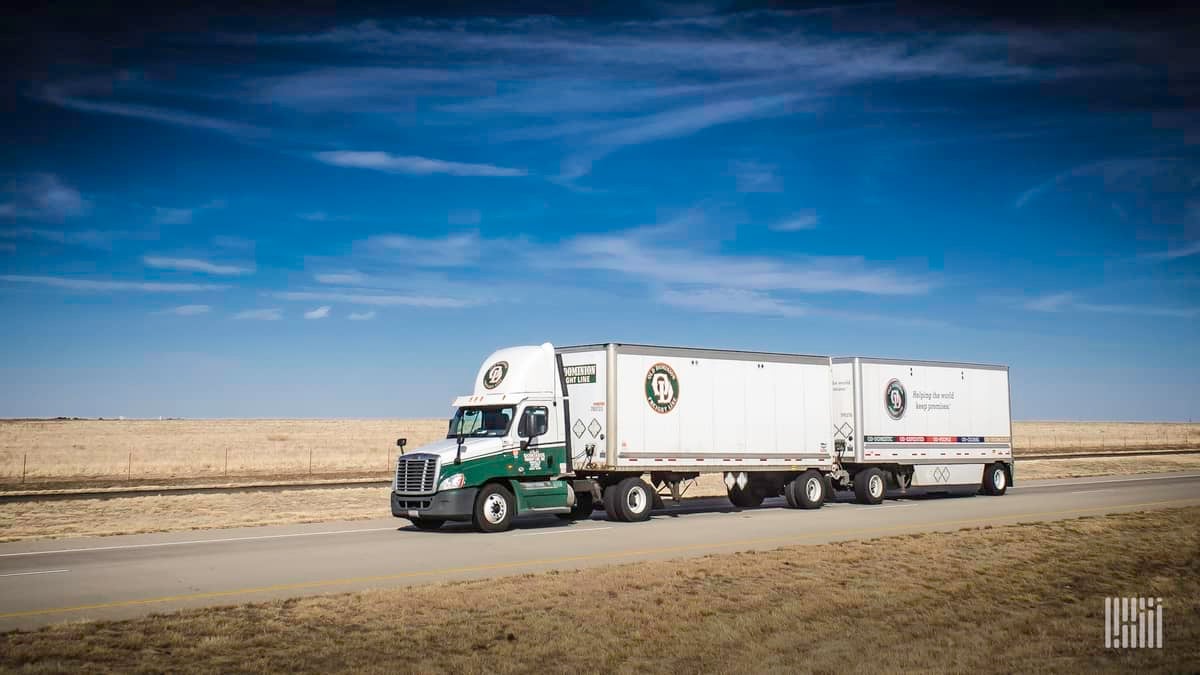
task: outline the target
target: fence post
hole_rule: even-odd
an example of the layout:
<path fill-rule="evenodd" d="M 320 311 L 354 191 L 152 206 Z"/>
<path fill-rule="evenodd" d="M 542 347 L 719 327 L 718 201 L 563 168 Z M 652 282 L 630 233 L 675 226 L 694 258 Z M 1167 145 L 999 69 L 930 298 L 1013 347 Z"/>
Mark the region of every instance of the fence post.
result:
<path fill-rule="evenodd" d="M 311 448 L 310 449 L 309 454 L 308 473 L 311 477 L 312 473 L 312 464 L 313 452 Z"/>
<path fill-rule="evenodd" d="M 224 477 L 228 478 L 228 468 L 229 450 L 228 446 L 225 450 L 224 469 Z"/>
<path fill-rule="evenodd" d="M 21 482 L 24 483 L 26 479 L 27 463 L 27 451 L 23 457 L 22 477 Z"/>
<path fill-rule="evenodd" d="M 128 452 L 127 469 L 127 480 L 131 480 L 131 475 L 132 455 L 132 451 Z"/>

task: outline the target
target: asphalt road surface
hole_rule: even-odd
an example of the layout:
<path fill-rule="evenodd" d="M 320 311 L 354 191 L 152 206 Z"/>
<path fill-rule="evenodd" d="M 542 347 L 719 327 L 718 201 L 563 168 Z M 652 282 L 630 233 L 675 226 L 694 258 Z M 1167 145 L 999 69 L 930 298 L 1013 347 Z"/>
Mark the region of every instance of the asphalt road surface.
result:
<path fill-rule="evenodd" d="M 628 524 L 603 521 L 601 511 L 590 520 L 567 524 L 554 518 L 520 518 L 515 529 L 504 534 L 480 535 L 465 525 L 449 525 L 437 532 L 417 531 L 403 519 L 394 519 L 23 542 L 0 545 L 0 630 L 25 629 L 68 620 L 126 618 L 177 609 L 545 570 L 577 568 L 641 560 L 674 558 L 900 534 L 1059 519 L 1118 512 L 1200 504 L 1200 473 L 1181 473 L 1118 477 L 1023 482 L 1002 497 L 966 495 L 911 495 L 872 506 L 852 504 L 846 494 L 816 512 L 785 509 L 780 498 L 755 509 L 736 510 L 724 499 L 695 500 L 657 512 L 649 522 Z"/>

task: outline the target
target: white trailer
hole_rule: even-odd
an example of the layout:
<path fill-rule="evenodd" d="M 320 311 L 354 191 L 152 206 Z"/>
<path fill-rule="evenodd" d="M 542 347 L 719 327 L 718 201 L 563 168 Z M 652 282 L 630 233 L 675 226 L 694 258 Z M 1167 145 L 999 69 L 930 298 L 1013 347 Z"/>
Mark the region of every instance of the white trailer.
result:
<path fill-rule="evenodd" d="M 832 358 L 834 451 L 839 468 L 830 475 L 838 488 L 853 488 L 859 502 L 874 504 L 882 501 L 886 488 L 978 486 L 987 494 L 1002 495 L 1013 481 L 1013 466 L 1009 375 L 1007 366 L 855 357 Z"/>

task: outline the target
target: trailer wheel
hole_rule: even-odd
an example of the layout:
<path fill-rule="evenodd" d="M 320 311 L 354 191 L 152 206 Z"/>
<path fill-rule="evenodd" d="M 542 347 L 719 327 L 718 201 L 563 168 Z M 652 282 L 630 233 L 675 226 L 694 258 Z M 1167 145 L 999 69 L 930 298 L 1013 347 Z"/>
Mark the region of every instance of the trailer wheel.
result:
<path fill-rule="evenodd" d="M 443 525 L 445 521 L 440 519 L 434 519 L 421 518 L 417 519 L 410 519 L 413 525 L 418 529 L 430 531 L 439 529 Z"/>
<path fill-rule="evenodd" d="M 802 474 L 792 483 L 795 501 L 800 508 L 809 509 L 816 509 L 821 507 L 826 499 L 826 482 L 823 475 L 818 470 L 810 469 Z"/>
<path fill-rule="evenodd" d="M 799 508 L 799 504 L 796 500 L 795 494 L 795 490 L 799 482 L 800 478 L 798 477 L 785 484 L 784 489 L 784 494 L 786 502 L 788 508 Z"/>
<path fill-rule="evenodd" d="M 879 468 L 871 467 L 856 474 L 852 480 L 857 503 L 874 505 L 882 502 L 886 491 L 886 481 L 883 473 Z"/>
<path fill-rule="evenodd" d="M 604 487 L 602 493 L 602 504 L 608 520 L 613 521 L 620 521 L 622 520 L 616 507 L 617 503 L 616 492 L 617 487 L 615 484 Z"/>
<path fill-rule="evenodd" d="M 728 495 L 731 502 L 736 506 L 742 508 L 753 508 L 761 505 L 764 499 L 764 495 L 751 484 L 748 483 L 745 489 L 736 485 L 728 491 Z"/>
<path fill-rule="evenodd" d="M 987 466 L 984 473 L 983 490 L 985 494 L 996 496 L 1004 495 L 1008 487 L 1008 478 L 1006 469 L 1002 463 L 994 463 Z"/>
<path fill-rule="evenodd" d="M 572 520 L 589 519 L 594 509 L 593 497 L 590 491 L 588 492 L 576 492 L 576 501 L 569 513 L 565 513 L 556 514 L 560 519 L 567 520 Z"/>
<path fill-rule="evenodd" d="M 653 491 L 642 479 L 635 477 L 630 477 L 619 482 L 612 490 L 611 501 L 620 521 L 627 522 L 641 522 L 649 519 L 653 504 Z"/>
<path fill-rule="evenodd" d="M 488 483 L 480 490 L 475 501 L 473 512 L 473 523 L 480 532 L 500 532 L 508 530 L 511 526 L 515 515 L 516 508 L 515 499 L 510 491 L 502 485 L 497 483 Z"/>

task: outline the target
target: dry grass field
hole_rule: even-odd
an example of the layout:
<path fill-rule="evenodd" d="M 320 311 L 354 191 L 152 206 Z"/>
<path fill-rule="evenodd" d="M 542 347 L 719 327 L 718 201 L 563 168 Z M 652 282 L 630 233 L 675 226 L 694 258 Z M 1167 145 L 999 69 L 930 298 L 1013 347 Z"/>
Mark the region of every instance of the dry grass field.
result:
<path fill-rule="evenodd" d="M 0 541 L 9 541 L 77 536 L 99 536 L 148 532 L 384 518 L 390 518 L 387 487 L 338 487 L 307 490 L 301 493 L 264 491 L 72 500 L 67 508 L 60 501 L 35 501 L 0 504 Z M 1200 454 L 1146 458 L 1100 458 L 1029 461 L 1017 463 L 1018 480 L 1200 470 Z M 726 490 L 719 474 L 701 476 L 685 493 L 685 498 L 725 496 Z"/>
<path fill-rule="evenodd" d="M 444 435 L 445 421 L 428 420 L 212 420 L 0 421 L 0 485 L 92 480 L 157 480 L 242 477 L 288 477 L 373 472 L 385 475 L 396 451 L 395 438 L 408 437 L 411 448 Z M 1200 424 L 1016 422 L 1013 429 L 1018 455 L 1036 452 L 1075 452 L 1200 447 Z"/>
<path fill-rule="evenodd" d="M 1200 660 L 1200 507 L 943 533 L 923 534 L 672 561 L 634 563 L 580 571 L 555 572 L 186 611 L 121 622 L 69 623 L 34 631 L 0 634 L 0 669 L 15 672 L 396 672 L 863 672 L 1194 672 Z M 1103 598 L 1120 594 L 1163 598 L 1164 649 L 1105 650 Z"/>

